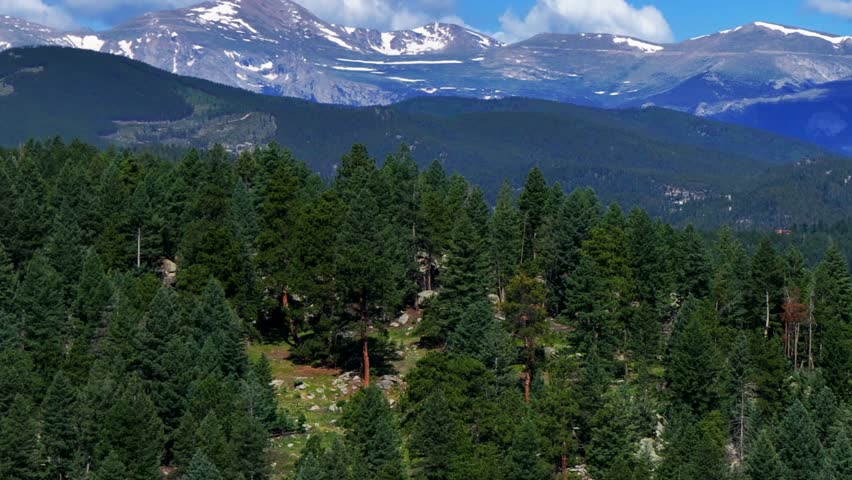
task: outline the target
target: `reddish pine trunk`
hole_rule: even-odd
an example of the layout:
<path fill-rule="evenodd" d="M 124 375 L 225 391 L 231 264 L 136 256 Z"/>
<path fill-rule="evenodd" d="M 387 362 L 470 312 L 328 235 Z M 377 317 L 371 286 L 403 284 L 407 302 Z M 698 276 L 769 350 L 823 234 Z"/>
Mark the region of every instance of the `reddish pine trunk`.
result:
<path fill-rule="evenodd" d="M 289 310 L 290 305 L 289 298 L 288 290 L 285 286 L 282 291 L 282 306 L 283 314 L 286 316 L 289 323 L 289 330 L 290 336 L 294 343 L 294 344 L 298 345 L 300 341 L 297 330 L 295 320 Z"/>
<path fill-rule="evenodd" d="M 563 480 L 568 480 L 568 456 L 566 452 L 567 450 L 567 445 L 563 441 L 563 452 L 561 456 L 561 468 L 562 476 Z"/>
<path fill-rule="evenodd" d="M 532 374 L 528 366 L 525 372 L 525 402 L 529 405 L 531 402 L 531 384 Z"/>
<path fill-rule="evenodd" d="M 366 298 L 362 291 L 360 302 L 360 311 L 362 327 L 362 331 L 361 335 L 362 345 L 363 363 L 364 387 L 370 387 L 370 364 L 368 340 L 368 320 Z"/>
<path fill-rule="evenodd" d="M 363 347 L 363 353 L 364 375 L 364 386 L 369 388 L 370 384 L 370 361 L 369 354 L 368 339 L 366 335 L 363 335 L 362 339 Z"/>

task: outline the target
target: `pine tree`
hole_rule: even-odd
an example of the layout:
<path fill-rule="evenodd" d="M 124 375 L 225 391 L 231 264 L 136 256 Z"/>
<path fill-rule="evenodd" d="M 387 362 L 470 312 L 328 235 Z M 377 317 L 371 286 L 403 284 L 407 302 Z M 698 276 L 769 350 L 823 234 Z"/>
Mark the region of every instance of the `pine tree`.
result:
<path fill-rule="evenodd" d="M 458 462 L 463 462 L 467 456 L 471 454 L 465 433 L 464 428 L 452 413 L 443 392 L 439 390 L 428 397 L 421 405 L 413 425 L 410 443 L 410 452 L 413 474 L 413 478 L 420 480 L 447 480 L 453 478 L 454 473 L 458 468 Z"/>
<path fill-rule="evenodd" d="M 575 389 L 575 381 L 577 373 L 577 365 L 569 352 L 559 352 L 558 356 L 548 361 L 545 367 L 547 382 L 543 392 L 533 405 L 537 414 L 539 430 L 548 446 L 547 450 L 549 458 L 558 460 L 560 472 L 563 476 L 567 475 L 569 458 L 576 446 L 576 440 L 574 428 L 577 424 L 579 406 L 577 402 L 577 393 Z"/>
<path fill-rule="evenodd" d="M 362 345 L 363 369 L 365 386 L 369 386 L 370 376 L 369 331 L 375 320 L 381 318 L 375 313 L 387 304 L 387 296 L 392 287 L 391 269 L 384 253 L 383 224 L 375 199 L 369 190 L 361 189 L 354 197 L 338 233 L 335 265 L 337 282 L 343 302 L 354 306 L 357 313 L 356 322 L 360 341 Z"/>
<path fill-rule="evenodd" d="M 838 480 L 852 478 L 852 444 L 844 427 L 839 426 L 836 430 L 831 440 L 827 453 L 824 476 L 825 480 Z"/>
<path fill-rule="evenodd" d="M 89 332 L 101 326 L 102 319 L 101 317 L 109 303 L 113 293 L 112 286 L 103 268 L 100 257 L 93 249 L 88 249 L 84 255 L 80 277 L 80 282 L 77 288 L 77 298 L 73 305 L 75 314 Z"/>
<path fill-rule="evenodd" d="M 158 416 L 154 405 L 143 391 L 141 382 L 138 378 L 132 377 L 125 388 L 105 416 L 101 435 L 102 445 L 114 452 L 127 469 L 129 480 L 149 480 L 157 477 L 163 452 L 163 426 Z"/>
<path fill-rule="evenodd" d="M 752 259 L 751 270 L 751 276 L 747 285 L 747 304 L 750 308 L 749 314 L 751 319 L 748 326 L 753 329 L 763 331 L 765 335 L 779 333 L 779 316 L 782 310 L 784 281 L 783 274 L 783 267 L 769 239 L 763 238 L 760 243 Z"/>
<path fill-rule="evenodd" d="M 231 469 L 236 470 L 234 463 L 236 459 L 232 454 L 232 450 L 229 445 L 222 423 L 215 412 L 211 412 L 201 421 L 195 434 L 196 442 L 196 451 L 201 453 L 208 458 L 211 463 L 222 469 Z"/>
<path fill-rule="evenodd" d="M 388 402 L 381 390 L 375 387 L 368 387 L 358 393 L 346 413 L 344 425 L 347 429 L 346 440 L 347 445 L 352 451 L 355 460 L 354 469 L 356 478 L 369 478 L 377 480 L 401 480 L 406 476 L 401 447 L 400 435 Z"/>
<path fill-rule="evenodd" d="M 800 401 L 796 400 L 787 410 L 780 423 L 777 443 L 778 447 L 778 453 L 787 470 L 789 480 L 816 480 L 821 468 L 821 464 L 824 452 L 819 440 L 818 433 L 807 411 Z"/>
<path fill-rule="evenodd" d="M 130 476 L 127 468 L 121 459 L 121 455 L 113 451 L 105 459 L 96 469 L 94 475 L 94 480 L 127 480 Z"/>
<path fill-rule="evenodd" d="M 27 265 L 26 272 L 17 292 L 15 302 L 19 310 L 25 348 L 32 353 L 37 368 L 46 384 L 62 360 L 64 335 L 66 328 L 63 293 L 61 279 L 42 254 L 36 254 Z"/>
<path fill-rule="evenodd" d="M 623 387 L 608 394 L 604 404 L 592 420 L 591 429 L 591 439 L 586 448 L 586 458 L 593 472 L 608 472 L 606 478 L 610 478 L 612 474 L 609 470 L 621 459 L 628 470 L 634 452 L 638 450 L 637 444 L 643 432 L 635 399 L 629 388 Z"/>
<path fill-rule="evenodd" d="M 745 470 L 751 480 L 786 480 L 786 470 L 775 448 L 770 434 L 768 430 L 764 430 L 758 436 L 746 460 Z"/>
<path fill-rule="evenodd" d="M 250 411 L 255 418 L 262 423 L 267 430 L 273 430 L 279 427 L 278 423 L 278 405 L 276 397 L 276 389 L 273 383 L 271 364 L 265 354 L 262 354 L 253 365 L 247 380 L 246 388 L 249 390 L 251 399 L 250 403 Z"/>
<path fill-rule="evenodd" d="M 267 456 L 268 433 L 264 426 L 259 420 L 245 412 L 241 412 L 231 417 L 230 435 L 228 441 L 231 452 L 233 471 L 251 480 L 261 480 L 268 477 L 269 462 Z"/>
<path fill-rule="evenodd" d="M 13 300 L 17 286 L 17 277 L 15 269 L 11 259 L 6 250 L 4 245 L 0 241 L 0 310 L 8 311 L 12 311 L 14 305 Z"/>
<path fill-rule="evenodd" d="M 74 416 L 76 393 L 72 385 L 61 369 L 54 377 L 42 403 L 42 430 L 41 439 L 48 462 L 48 470 L 52 478 L 68 478 L 76 448 L 77 433 L 74 424 L 71 420 Z"/>
<path fill-rule="evenodd" d="M 499 372 L 511 365 L 516 355 L 511 337 L 506 333 L 499 321 L 495 318 L 494 309 L 487 301 L 480 301 L 471 305 L 462 313 L 455 329 L 449 336 L 447 349 L 450 352 L 475 358 L 494 371 Z"/>
<path fill-rule="evenodd" d="M 723 369 L 723 361 L 716 347 L 708 326 L 716 313 L 706 304 L 700 304 L 693 310 L 685 306 L 682 311 L 682 318 L 678 319 L 671 342 L 666 379 L 673 399 L 679 404 L 687 406 L 696 414 L 702 415 L 719 406 L 721 390 L 720 382 Z"/>
<path fill-rule="evenodd" d="M 185 480 L 224 480 L 218 469 L 206 456 L 203 452 L 199 451 L 194 455 L 186 473 L 181 478 Z"/>
<path fill-rule="evenodd" d="M 215 355 L 213 359 L 213 364 L 207 366 L 225 375 L 242 376 L 248 368 L 248 362 L 244 349 L 240 321 L 228 304 L 222 287 L 217 281 L 210 279 L 203 291 L 198 306 L 190 315 L 191 322 L 196 328 L 196 335 L 200 345 L 209 341 L 214 348 Z"/>
<path fill-rule="evenodd" d="M 525 185 L 518 202 L 522 220 L 522 235 L 521 263 L 535 261 L 537 237 L 545 221 L 546 209 L 548 204 L 549 194 L 546 180 L 541 170 L 536 167 L 529 172 Z"/>
<path fill-rule="evenodd" d="M 541 480 L 547 478 L 551 475 L 551 467 L 541 458 L 542 448 L 542 442 L 534 422 L 529 418 L 524 418 L 518 423 L 512 438 L 511 445 L 508 452 L 509 471 L 506 477 L 515 480 Z"/>
<path fill-rule="evenodd" d="M 848 398 L 852 393 L 852 281 L 848 272 L 848 264 L 836 246 L 831 246 L 815 274 L 814 297 L 814 316 L 819 329 L 817 338 L 809 349 L 818 354 L 817 364 L 822 368 L 829 386 L 842 398 Z"/>
<path fill-rule="evenodd" d="M 424 335 L 439 343 L 445 343 L 448 336 L 455 328 L 460 318 L 471 305 L 487 300 L 488 287 L 491 284 L 485 247 L 485 240 L 478 231 L 469 215 L 462 212 L 456 223 L 447 255 L 448 259 L 443 277 L 444 288 L 436 301 L 425 313 L 420 329 Z"/>
<path fill-rule="evenodd" d="M 495 210 L 490 220 L 490 243 L 492 262 L 498 295 L 501 301 L 505 299 L 505 288 L 518 271 L 521 240 L 521 221 L 512 190 L 509 182 L 504 182 L 499 193 Z"/>
<path fill-rule="evenodd" d="M 39 453 L 38 432 L 34 409 L 30 400 L 21 396 L 16 396 L 4 416 L 0 421 L 0 478 L 20 480 L 35 480 L 41 478 L 42 460 Z"/>
<path fill-rule="evenodd" d="M 546 292 L 544 284 L 535 279 L 521 275 L 513 279 L 506 289 L 506 300 L 503 307 L 511 333 L 523 343 L 523 357 L 522 362 L 525 368 L 525 399 L 527 403 L 531 403 L 531 394 L 532 380 L 536 373 L 537 355 L 537 339 L 545 330 L 547 326 L 545 322 L 546 313 L 544 304 Z"/>

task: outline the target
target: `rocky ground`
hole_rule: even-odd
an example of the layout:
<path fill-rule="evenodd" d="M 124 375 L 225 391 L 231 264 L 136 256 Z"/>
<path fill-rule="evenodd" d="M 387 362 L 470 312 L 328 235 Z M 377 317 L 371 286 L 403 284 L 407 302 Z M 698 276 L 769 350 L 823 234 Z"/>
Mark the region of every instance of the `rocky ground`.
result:
<path fill-rule="evenodd" d="M 272 478 L 276 480 L 289 479 L 306 441 L 312 436 L 341 431 L 337 424 L 341 417 L 346 403 L 362 386 L 361 372 L 316 367 L 294 363 L 290 358 L 290 345 L 283 343 L 273 344 L 253 344 L 249 346 L 249 353 L 254 359 L 264 353 L 269 359 L 273 370 L 274 385 L 277 389 L 280 405 L 296 417 L 303 415 L 305 419 L 305 433 L 282 436 L 272 440 L 271 459 L 274 474 Z M 385 391 L 392 403 L 397 402 L 404 388 L 404 376 L 427 352 L 416 345 L 419 339 L 415 332 L 419 315 L 412 310 L 403 314 L 391 324 L 387 334 L 397 348 L 398 359 L 393 362 L 394 372 L 374 378 L 373 382 Z"/>

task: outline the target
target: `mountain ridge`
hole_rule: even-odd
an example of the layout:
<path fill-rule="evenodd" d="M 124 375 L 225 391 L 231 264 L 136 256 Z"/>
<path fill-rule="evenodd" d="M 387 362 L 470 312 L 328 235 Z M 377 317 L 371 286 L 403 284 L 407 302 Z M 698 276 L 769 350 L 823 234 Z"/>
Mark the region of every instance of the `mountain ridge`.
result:
<path fill-rule="evenodd" d="M 450 95 L 483 98 L 522 96 L 612 108 L 636 106 L 648 103 L 698 114 L 714 110 L 716 103 L 799 91 L 820 83 L 852 79 L 852 38 L 764 22 L 756 22 L 678 43 L 662 44 L 622 35 L 602 33 L 543 34 L 507 45 L 479 32 L 458 25 L 433 23 L 415 29 L 389 32 L 329 24 L 290 0 L 219 0 L 174 10 L 150 12 L 102 32 L 61 32 L 0 17 L 0 48 L 45 44 L 85 48 L 134 58 L 174 73 L 193 76 L 270 95 L 291 96 L 322 102 L 350 105 L 384 105 L 419 96 Z M 704 83 L 701 89 L 688 89 L 698 77 Z"/>

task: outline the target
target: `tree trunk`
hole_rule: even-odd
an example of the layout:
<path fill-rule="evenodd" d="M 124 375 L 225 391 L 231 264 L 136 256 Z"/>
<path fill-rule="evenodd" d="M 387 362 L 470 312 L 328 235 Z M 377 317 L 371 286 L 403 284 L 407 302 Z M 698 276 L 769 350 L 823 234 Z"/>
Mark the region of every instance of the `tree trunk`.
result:
<path fill-rule="evenodd" d="M 362 336 L 363 354 L 364 376 L 364 380 L 363 384 L 366 388 L 370 386 L 370 362 L 368 342 L 368 337 L 365 333 Z"/>
<path fill-rule="evenodd" d="M 808 323 L 809 321 L 808 342 L 808 368 L 812 371 L 815 367 L 813 355 L 813 335 L 814 313 L 814 308 L 813 291 L 809 302 L 809 316 Z"/>
<path fill-rule="evenodd" d="M 766 309 L 765 330 L 765 337 L 769 338 L 768 337 L 770 325 L 770 313 L 769 298 L 768 291 L 766 291 Z"/>
<path fill-rule="evenodd" d="M 739 455 L 741 461 L 745 459 L 744 452 L 745 423 L 745 392 L 744 387 L 741 391 L 741 397 L 739 431 L 739 436 L 738 440 L 739 446 Z"/>
<path fill-rule="evenodd" d="M 531 383 L 532 377 L 531 370 L 529 366 L 525 370 L 525 403 L 530 404 L 531 402 Z"/>
<path fill-rule="evenodd" d="M 297 330 L 295 320 L 289 310 L 290 305 L 288 289 L 285 286 L 282 291 L 282 311 L 288 320 L 290 337 L 293 341 L 295 345 L 299 345 L 300 341 Z"/>
<path fill-rule="evenodd" d="M 563 442 L 563 452 L 561 456 L 561 464 L 562 480 L 568 480 L 568 462 L 567 447 L 566 442 Z"/>
<path fill-rule="evenodd" d="M 800 323 L 797 322 L 795 326 L 795 330 L 793 350 L 794 366 L 795 369 L 798 370 L 798 349 L 800 334 Z"/>
<path fill-rule="evenodd" d="M 426 289 L 430 291 L 432 290 L 432 265 L 433 257 L 431 252 L 427 255 L 426 278 Z"/>
<path fill-rule="evenodd" d="M 137 231 L 137 259 L 136 264 L 137 268 L 141 268 L 141 238 L 142 234 L 141 231 L 141 227 L 139 227 Z"/>
<path fill-rule="evenodd" d="M 369 328 L 367 311 L 366 296 L 362 291 L 360 299 L 361 333 L 363 361 L 363 375 L 364 380 L 363 384 L 365 388 L 370 386 L 370 364 L 368 340 L 368 326 Z"/>

